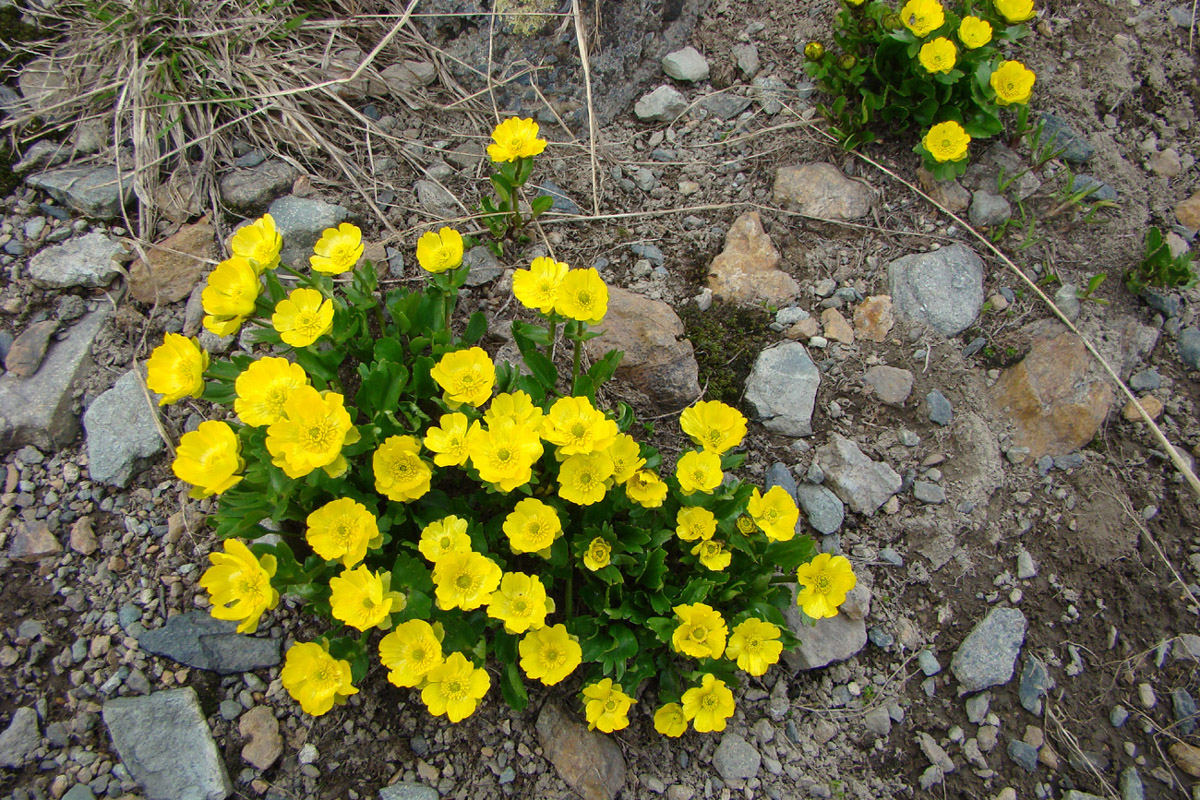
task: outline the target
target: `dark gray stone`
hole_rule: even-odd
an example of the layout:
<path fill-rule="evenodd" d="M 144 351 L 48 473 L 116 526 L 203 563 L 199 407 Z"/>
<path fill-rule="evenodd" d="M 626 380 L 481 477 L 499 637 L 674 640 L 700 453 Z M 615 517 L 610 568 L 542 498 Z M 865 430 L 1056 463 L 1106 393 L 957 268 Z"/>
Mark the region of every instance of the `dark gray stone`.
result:
<path fill-rule="evenodd" d="M 1180 688 L 1172 691 L 1172 707 L 1178 730 L 1185 736 L 1189 736 L 1195 731 L 1197 724 L 1197 708 L 1195 700 L 1186 689 Z"/>
<path fill-rule="evenodd" d="M 946 502 L 947 496 L 944 488 L 937 484 L 926 481 L 916 480 L 913 484 L 913 495 L 918 501 L 929 504 L 941 504 Z"/>
<path fill-rule="evenodd" d="M 941 672 L 942 667 L 933 652 L 927 649 L 922 649 L 918 655 L 918 665 L 922 671 L 927 677 L 931 677 Z"/>
<path fill-rule="evenodd" d="M 1001 195 L 982 190 L 974 192 L 968 214 L 970 222 L 977 227 L 989 227 L 1001 224 L 1012 217 L 1012 208 L 1008 200 Z"/>
<path fill-rule="evenodd" d="M 84 784 L 77 784 L 64 794 L 62 800 L 95 800 L 96 796 L 88 785 Z"/>
<path fill-rule="evenodd" d="M 213 619 L 207 612 L 195 610 L 169 618 L 163 627 L 147 631 L 138 638 L 140 648 L 196 668 L 214 671 L 220 674 L 234 674 L 278 665 L 280 661 L 280 640 L 276 638 L 250 636 L 236 633 L 237 622 Z"/>
<path fill-rule="evenodd" d="M 987 344 L 987 340 L 983 337 L 976 337 L 961 350 L 963 358 L 969 358 L 974 356 L 980 352 Z"/>
<path fill-rule="evenodd" d="M 44 249 L 30 259 L 29 268 L 31 276 L 44 285 L 57 288 L 86 287 L 94 288 L 106 286 L 122 272 L 112 258 L 125 251 L 121 244 L 100 233 L 93 232 L 84 236 L 72 239 L 62 244 Z"/>
<path fill-rule="evenodd" d="M 1025 661 L 1020 678 L 1018 692 L 1020 702 L 1023 707 L 1032 714 L 1040 716 L 1042 707 L 1042 699 L 1054 685 L 1054 681 L 1050 676 L 1044 663 L 1036 657 L 1028 656 Z"/>
<path fill-rule="evenodd" d="M 1094 147 L 1064 119 L 1051 113 L 1041 114 L 1042 130 L 1041 142 L 1056 150 L 1065 148 L 1060 157 L 1065 161 L 1072 164 L 1084 164 L 1094 155 Z"/>
<path fill-rule="evenodd" d="M 126 202 L 133 200 L 133 172 L 128 172 L 118 178 L 116 166 L 74 166 L 33 174 L 26 178 L 26 183 L 34 188 L 44 191 L 57 201 L 85 216 L 106 220 L 116 218 L 122 211 L 122 199 Z"/>
<path fill-rule="evenodd" d="M 1178 297 L 1153 289 L 1144 289 L 1140 296 L 1150 307 L 1162 313 L 1169 318 L 1179 316 L 1182 304 Z"/>
<path fill-rule="evenodd" d="M 765 427 L 774 432 L 795 437 L 812 435 L 811 420 L 820 379 L 820 372 L 803 345 L 793 342 L 786 342 L 765 350 L 760 353 L 747 380 L 745 399 Z"/>
<path fill-rule="evenodd" d="M 1011 739 L 1008 744 L 1007 749 L 1008 754 L 1012 761 L 1031 773 L 1036 771 L 1038 764 L 1038 752 L 1036 748 L 1021 740 L 1015 739 Z"/>
<path fill-rule="evenodd" d="M 121 377 L 114 386 L 94 400 L 83 416 L 89 464 L 88 469 L 92 480 L 123 488 L 165 447 L 155 421 L 155 412 L 150 400 L 152 393 L 144 391 L 138 374 L 132 370 Z"/>
<path fill-rule="evenodd" d="M 1145 790 L 1139 774 L 1136 768 L 1131 766 L 1121 771 L 1119 784 L 1121 793 L 1121 800 L 1144 800 L 1145 794 Z"/>
<path fill-rule="evenodd" d="M 700 105 L 710 113 L 722 120 L 728 120 L 736 117 L 748 108 L 753 100 L 749 98 L 726 92 L 720 92 L 707 95 L 700 101 Z"/>
<path fill-rule="evenodd" d="M 440 796 L 437 790 L 421 784 L 406 782 L 400 782 L 379 789 L 379 800 L 437 800 Z"/>
<path fill-rule="evenodd" d="M 1137 391 L 1152 391 L 1161 387 L 1161 377 L 1155 368 L 1150 368 L 1134 373 L 1131 377 L 1129 382 L 1131 388 Z"/>
<path fill-rule="evenodd" d="M 956 244 L 930 252 L 905 256 L 890 263 L 888 267 L 890 288 L 895 308 L 900 314 L 928 325 L 947 337 L 956 336 L 975 322 L 983 304 L 983 262 L 972 249 Z"/>
<path fill-rule="evenodd" d="M 537 191 L 537 196 L 550 196 L 552 200 L 551 210 L 567 214 L 581 214 L 582 210 L 578 204 L 567 195 L 563 189 L 551 181 L 543 180 L 540 185 L 531 185 L 531 188 Z"/>
<path fill-rule="evenodd" d="M 504 268 L 496 257 L 486 245 L 479 245 L 467 251 L 463 260 L 469 269 L 465 284 L 472 287 L 479 286 L 496 279 L 503 273 Z"/>
<path fill-rule="evenodd" d="M 38 724 L 38 715 L 33 707 L 21 707 L 14 711 L 8 726 L 0 735 L 0 766 L 19 770 L 29 761 L 41 744 L 41 736 Z"/>
<path fill-rule="evenodd" d="M 1053 458 L 1054 467 L 1061 471 L 1065 471 L 1081 467 L 1084 463 L 1084 458 L 1080 453 L 1076 452 L 1061 456 L 1057 456 Z"/>
<path fill-rule="evenodd" d="M 313 248 L 326 228 L 334 228 L 348 219 L 349 213 L 344 207 L 313 199 L 296 197 L 289 195 L 278 199 L 271 203 L 269 210 L 283 239 L 282 262 L 302 272 L 309 268 L 309 258 L 312 254 Z"/>
<path fill-rule="evenodd" d="M 1012 678 L 1016 661 L 1025 637 L 1027 623 L 1025 615 L 1017 608 L 993 608 L 984 619 L 973 628 L 956 652 L 951 663 L 951 668 L 960 684 L 960 692 L 964 694 L 976 692 L 993 686 L 1005 684 Z"/>
<path fill-rule="evenodd" d="M 1179 332 L 1177 342 L 1180 358 L 1188 367 L 1200 370 L 1200 328 L 1188 327 Z"/>
<path fill-rule="evenodd" d="M 630 250 L 639 258 L 647 259 L 655 267 L 662 266 L 665 261 L 665 255 L 661 249 L 656 245 L 639 243 L 631 245 Z"/>
<path fill-rule="evenodd" d="M 834 534 L 840 529 L 844 521 L 845 514 L 843 502 L 829 489 L 821 485 L 805 484 L 796 488 L 796 498 L 810 525 L 820 533 L 826 535 Z"/>
<path fill-rule="evenodd" d="M 235 210 L 248 215 L 258 214 L 280 195 L 290 190 L 298 174 L 292 166 L 282 161 L 270 161 L 248 169 L 240 169 L 223 176 L 219 183 L 220 194 L 225 203 Z M 302 265 L 293 265 L 300 269 Z"/>
<path fill-rule="evenodd" d="M 1097 201 L 1116 202 L 1118 195 L 1115 189 L 1106 183 L 1090 175 L 1081 173 L 1074 177 L 1073 193 L 1088 192 L 1082 199 L 1082 203 L 1092 203 Z"/>
<path fill-rule="evenodd" d="M 928 393 L 926 397 L 926 405 L 930 421 L 942 426 L 949 425 L 953 420 L 953 410 L 949 401 L 940 391 L 935 389 Z"/>
<path fill-rule="evenodd" d="M 764 492 L 775 486 L 781 486 L 795 501 L 797 493 L 797 485 L 790 469 L 783 462 L 773 462 L 767 471 L 764 480 Z"/>

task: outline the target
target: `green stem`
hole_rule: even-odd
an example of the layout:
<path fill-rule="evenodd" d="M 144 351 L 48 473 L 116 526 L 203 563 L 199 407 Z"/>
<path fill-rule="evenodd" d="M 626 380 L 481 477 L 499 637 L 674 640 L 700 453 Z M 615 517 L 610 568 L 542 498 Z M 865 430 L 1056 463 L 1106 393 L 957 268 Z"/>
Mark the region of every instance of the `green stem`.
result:
<path fill-rule="evenodd" d="M 557 323 L 555 319 L 551 318 L 549 322 L 549 342 L 547 356 L 553 361 L 556 343 L 556 335 Z"/>
<path fill-rule="evenodd" d="M 575 338 L 571 388 L 572 395 L 575 395 L 577 380 L 580 370 L 582 350 L 582 337 Z"/>
<path fill-rule="evenodd" d="M 566 594 L 566 610 L 565 608 L 566 619 L 569 621 L 573 619 L 573 591 L 575 568 L 573 562 L 569 564 L 567 579 Z"/>

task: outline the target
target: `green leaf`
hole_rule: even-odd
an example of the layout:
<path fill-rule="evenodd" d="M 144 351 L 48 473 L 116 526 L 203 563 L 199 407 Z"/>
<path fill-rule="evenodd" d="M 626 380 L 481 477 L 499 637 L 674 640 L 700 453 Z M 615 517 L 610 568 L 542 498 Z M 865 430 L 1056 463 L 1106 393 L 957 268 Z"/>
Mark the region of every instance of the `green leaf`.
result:
<path fill-rule="evenodd" d="M 660 548 L 649 552 L 645 561 L 645 565 L 638 578 L 640 582 L 649 589 L 656 591 L 661 589 L 667 572 L 666 561 L 666 551 Z"/>
<path fill-rule="evenodd" d="M 624 351 L 610 350 L 590 367 L 587 372 L 595 387 L 599 388 L 610 379 L 618 367 L 624 355 Z"/>
<path fill-rule="evenodd" d="M 513 662 L 506 663 L 501 673 L 501 689 L 503 697 L 510 707 L 517 711 L 522 711 L 528 706 L 529 700 L 524 681 L 517 664 Z"/>
<path fill-rule="evenodd" d="M 785 572 L 793 571 L 801 565 L 811 560 L 816 554 L 816 549 L 813 540 L 807 536 L 797 536 L 791 540 L 782 542 L 774 541 L 768 544 L 764 558 L 767 562 L 775 564 L 779 569 Z"/>
<path fill-rule="evenodd" d="M 557 383 L 558 377 L 558 372 L 552 361 L 538 350 L 530 348 L 521 352 L 527 366 L 539 383 L 548 390 L 553 390 Z"/>
<path fill-rule="evenodd" d="M 472 345 L 479 341 L 486 333 L 488 328 L 486 316 L 481 312 L 475 312 L 470 318 L 465 332 L 463 338 L 463 342 L 468 345 Z"/>
<path fill-rule="evenodd" d="M 540 195 L 532 200 L 530 205 L 532 216 L 536 218 L 550 209 L 555 199 L 549 195 Z"/>

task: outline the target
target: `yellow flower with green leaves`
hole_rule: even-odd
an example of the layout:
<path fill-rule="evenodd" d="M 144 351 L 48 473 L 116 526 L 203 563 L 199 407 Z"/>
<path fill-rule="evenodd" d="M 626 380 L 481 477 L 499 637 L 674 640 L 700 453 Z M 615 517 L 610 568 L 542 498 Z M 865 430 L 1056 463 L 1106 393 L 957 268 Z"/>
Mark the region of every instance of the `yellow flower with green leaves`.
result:
<path fill-rule="evenodd" d="M 559 286 L 569 270 L 568 264 L 547 257 L 540 257 L 533 260 L 529 269 L 514 271 L 512 284 L 514 297 L 525 307 L 548 315 L 553 312 Z"/>
<path fill-rule="evenodd" d="M 720 613 L 709 605 L 702 603 L 677 605 L 673 610 L 680 621 L 672 635 L 672 643 L 675 650 L 693 658 L 720 658 L 725 649 L 728 628 Z"/>
<path fill-rule="evenodd" d="M 210 613 L 215 619 L 238 621 L 237 633 L 254 633 L 264 612 L 277 606 L 280 595 L 269 582 L 277 570 L 276 558 L 268 553 L 257 559 L 245 544 L 235 539 L 227 539 L 223 544 L 224 552 L 209 553 L 210 565 L 198 582 L 208 593 L 213 607 Z"/>
<path fill-rule="evenodd" d="M 609 297 L 607 286 L 594 268 L 569 270 L 560 283 L 556 294 L 554 311 L 562 316 L 591 325 L 599 324 L 606 314 Z"/>
<path fill-rule="evenodd" d="M 566 500 L 577 505 L 590 505 L 602 501 L 607 491 L 608 482 L 613 475 L 613 462 L 605 452 L 573 455 L 567 457 L 560 466 L 558 478 L 559 486 L 558 495 Z"/>
<path fill-rule="evenodd" d="M 505 631 L 511 634 L 520 634 L 541 628 L 545 625 L 545 618 L 552 609 L 552 602 L 547 596 L 545 588 L 538 576 L 517 572 L 511 572 L 503 575 L 498 588 L 491 596 L 487 609 L 488 616 L 503 622 Z"/>
<path fill-rule="evenodd" d="M 438 607 L 443 610 L 458 608 L 464 611 L 473 611 L 486 603 L 501 581 L 501 569 L 494 561 L 479 553 L 470 551 L 446 554 L 434 564 L 433 577 Z"/>
<path fill-rule="evenodd" d="M 594 408 L 587 397 L 566 396 L 555 401 L 542 424 L 541 437 L 557 446 L 558 454 L 566 456 L 604 451 L 612 443 L 619 432 L 618 426 L 601 411 Z"/>
<path fill-rule="evenodd" d="M 501 393 L 494 396 L 483 416 L 483 421 L 490 427 L 500 425 L 508 421 L 524 427 L 535 433 L 540 433 L 543 424 L 544 414 L 541 408 L 533 404 L 532 399 L 528 393 L 520 390 L 510 393 Z"/>
<path fill-rule="evenodd" d="M 380 663 L 389 670 L 388 679 L 393 685 L 403 688 L 414 688 L 421 685 L 430 671 L 443 663 L 444 659 L 440 638 L 432 625 L 425 620 L 415 619 L 401 623 L 379 641 Z"/>
<path fill-rule="evenodd" d="M 583 556 L 584 566 L 591 571 L 597 571 L 609 565 L 611 557 L 611 544 L 602 537 L 595 537 L 589 544 Z"/>
<path fill-rule="evenodd" d="M 244 424 L 254 427 L 268 426 L 283 418 L 285 404 L 292 391 L 308 384 L 310 380 L 302 367 L 283 358 L 269 356 L 254 360 L 236 379 L 234 409 L 239 418 Z"/>
<path fill-rule="evenodd" d="M 464 414 L 457 412 L 441 415 L 438 427 L 431 426 L 426 431 L 424 441 L 425 448 L 435 454 L 434 463 L 438 466 L 462 466 L 469 459 L 468 438 L 470 422 Z"/>
<path fill-rule="evenodd" d="M 641 447 L 629 434 L 619 433 L 604 451 L 612 461 L 614 466 L 613 479 L 615 483 L 623 484 L 630 480 L 633 476 L 645 463 L 645 459 L 641 457 Z"/>
<path fill-rule="evenodd" d="M 201 296 L 204 313 L 203 326 L 215 335 L 222 337 L 231 335 L 238 330 L 246 318 L 252 315 L 261 288 L 258 274 L 247 259 L 235 256 L 219 263 L 209 275 Z"/>
<path fill-rule="evenodd" d="M 485 351 L 478 347 L 472 347 L 465 350 L 451 351 L 444 354 L 430 372 L 431 377 L 442 387 L 444 399 L 453 409 L 463 404 L 478 407 L 487 401 L 491 395 L 495 379 L 495 368 L 491 359 Z"/>
<path fill-rule="evenodd" d="M 327 503 L 310 513 L 306 520 L 305 538 L 316 554 L 327 561 L 340 560 L 345 568 L 353 567 L 364 559 L 369 548 L 379 547 L 383 542 L 375 516 L 366 506 L 351 498 L 339 498 Z"/>
<path fill-rule="evenodd" d="M 679 703 L 667 703 L 656 711 L 654 717 L 654 728 L 659 734 L 673 738 L 681 737 L 687 731 L 688 722 Z"/>
<path fill-rule="evenodd" d="M 329 583 L 331 591 L 330 601 L 332 617 L 360 631 L 366 631 L 378 627 L 386 629 L 390 627 L 390 614 L 402 611 L 406 606 L 406 598 L 402 593 L 390 591 L 391 572 L 373 572 L 364 565 L 346 570 L 340 575 L 332 577 Z"/>
<path fill-rule="evenodd" d="M 284 666 L 280 674 L 281 683 L 293 698 L 298 701 L 305 712 L 316 717 L 328 712 L 335 704 L 343 704 L 348 696 L 359 692 L 352 684 L 351 668 L 349 661 L 336 659 L 328 652 L 328 644 L 310 642 L 294 644 L 287 652 Z"/>
<path fill-rule="evenodd" d="M 290 292 L 289 296 L 277 303 L 271 319 L 273 328 L 277 331 L 284 342 L 294 347 L 305 347 L 314 343 L 317 339 L 331 331 L 333 326 L 334 312 L 333 302 L 325 297 L 317 290 L 309 288 L 297 288 Z"/>
<path fill-rule="evenodd" d="M 513 553 L 538 553 L 549 549 L 553 543 L 562 533 L 561 521 L 556 510 L 551 506 L 536 498 L 525 498 L 518 502 L 512 511 L 507 516 L 503 524 L 503 529 Z"/>
<path fill-rule="evenodd" d="M 701 401 L 683 411 L 680 417 L 681 428 L 694 442 L 706 451 L 721 454 L 741 443 L 747 433 L 747 420 L 739 411 L 719 401 Z"/>
<path fill-rule="evenodd" d="M 923 146 L 938 163 L 961 161 L 966 158 L 971 138 L 959 122 L 951 120 L 933 125 L 924 137 Z"/>
<path fill-rule="evenodd" d="M 847 593 L 856 586 L 857 580 L 849 560 L 842 556 L 833 556 L 828 553 L 820 553 L 811 561 L 798 567 L 797 580 L 799 587 L 797 595 L 797 604 L 809 618 L 819 619 L 837 616 L 839 605 L 844 603 Z"/>
<path fill-rule="evenodd" d="M 683 507 L 677 512 L 676 521 L 676 534 L 682 540 L 688 542 L 711 539 L 717 528 L 717 521 L 715 516 L 710 510 L 696 505 L 695 507 Z"/>
<path fill-rule="evenodd" d="M 319 467 L 332 477 L 338 477 L 346 471 L 348 465 L 342 451 L 343 446 L 357 442 L 360 436 L 345 408 L 343 395 L 335 392 L 319 392 L 311 386 L 302 386 L 292 391 L 285 400 L 283 416 L 267 428 L 266 446 L 272 457 L 272 463 L 293 479 L 305 477 Z"/>
<path fill-rule="evenodd" d="M 442 558 L 453 553 L 471 552 L 471 541 L 468 531 L 468 521 L 455 515 L 449 515 L 426 525 L 422 530 L 418 544 L 419 551 L 427 560 L 435 564 Z"/>
<path fill-rule="evenodd" d="M 546 140 L 538 138 L 539 126 L 533 119 L 513 118 L 505 119 L 492 132 L 493 143 L 488 145 L 487 152 L 492 161 L 497 163 L 515 161 L 521 158 L 533 157 L 543 152 L 546 146 Z"/>
<path fill-rule="evenodd" d="M 420 237 L 417 244 L 416 255 L 420 267 L 434 275 L 462 266 L 464 248 L 462 235 L 450 227 L 444 227 L 435 232 L 427 232 Z"/>
<path fill-rule="evenodd" d="M 998 105 L 1025 104 L 1029 102 L 1036 77 L 1034 72 L 1015 60 L 1003 61 L 990 77 L 989 84 L 996 93 Z"/>
<path fill-rule="evenodd" d="M 611 678 L 606 678 L 583 688 L 582 693 L 585 699 L 585 714 L 590 730 L 598 729 L 605 733 L 611 733 L 625 728 L 629 725 L 628 711 L 636 701 L 631 697 L 623 692 L 620 684 L 614 684 Z"/>
<path fill-rule="evenodd" d="M 902 24 L 917 37 L 924 37 L 942 26 L 945 21 L 944 7 L 938 0 L 909 0 L 901 9 L 900 13 Z"/>
<path fill-rule="evenodd" d="M 486 670 L 475 666 L 461 653 L 455 652 L 427 673 L 420 697 L 432 715 L 437 716 L 445 715 L 453 723 L 459 722 L 474 713 L 480 701 L 490 689 L 491 679 Z"/>
<path fill-rule="evenodd" d="M 409 502 L 423 497 L 430 489 L 432 471 L 419 455 L 421 447 L 420 441 L 412 436 L 391 436 L 376 449 L 372 457 L 372 464 L 375 480 L 375 489 L 390 500 L 398 502 Z"/>
<path fill-rule="evenodd" d="M 700 687 L 694 687 L 684 692 L 682 699 L 682 708 L 684 716 L 699 733 L 718 732 L 725 730 L 727 720 L 734 714 L 735 705 L 732 693 L 723 681 L 710 674 L 704 674 Z"/>
<path fill-rule="evenodd" d="M 267 270 L 274 269 L 279 265 L 282 245 L 282 238 L 271 215 L 267 213 L 257 220 L 238 229 L 230 238 L 230 248 L 234 256 L 245 259 L 251 263 L 257 274 L 261 274 Z"/>
<path fill-rule="evenodd" d="M 676 477 L 680 485 L 681 492 L 685 495 L 690 495 L 698 492 L 710 494 L 720 485 L 724 477 L 720 457 L 717 453 L 709 451 L 689 451 L 678 459 L 676 467 Z"/>
<path fill-rule="evenodd" d="M 993 31 L 991 24 L 986 20 L 973 16 L 964 16 L 961 21 L 958 30 L 958 37 L 965 47 L 969 49 L 976 49 L 989 43 L 992 39 Z"/>
<path fill-rule="evenodd" d="M 1005 20 L 1011 24 L 1015 24 L 1027 21 L 1033 18 L 1036 13 L 1032 0 L 995 0 L 995 8 Z"/>
<path fill-rule="evenodd" d="M 196 499 L 221 494 L 242 480 L 241 472 L 245 465 L 244 459 L 240 456 L 240 440 L 231 427 L 223 421 L 206 421 L 200 423 L 196 430 L 185 433 L 180 440 L 172 466 L 173 471 L 176 477 L 192 485 L 190 496 Z"/>
<path fill-rule="evenodd" d="M 205 388 L 204 371 L 209 367 L 209 354 L 199 346 L 198 341 L 175 333 L 166 333 L 162 344 L 155 348 L 147 362 L 146 386 L 152 391 L 161 395 L 159 406 L 173 404 L 187 397 L 201 398 Z"/>
<path fill-rule="evenodd" d="M 691 553 L 696 556 L 704 567 L 713 571 L 722 571 L 728 567 L 731 562 L 731 553 L 725 549 L 723 543 L 715 539 L 701 540 L 692 548 Z"/>
<path fill-rule="evenodd" d="M 346 273 L 353 269 L 361 258 L 365 248 L 363 243 L 361 230 L 355 225 L 343 222 L 336 228 L 328 228 L 324 230 L 321 237 L 314 246 L 314 254 L 309 258 L 311 268 L 316 272 L 333 275 Z"/>
<path fill-rule="evenodd" d="M 473 424 L 468 434 L 468 451 L 471 464 L 478 472 L 480 480 L 491 484 L 503 492 L 509 492 L 529 482 L 532 477 L 532 466 L 543 454 L 543 447 L 537 432 L 509 419 L 485 429 Z"/>
<path fill-rule="evenodd" d="M 651 470 L 639 469 L 625 483 L 626 494 L 631 501 L 646 508 L 657 508 L 662 506 L 668 492 L 668 486 Z"/>
<path fill-rule="evenodd" d="M 755 487 L 747 504 L 747 512 L 768 538 L 774 541 L 789 541 L 794 537 L 796 525 L 799 519 L 799 510 L 793 498 L 782 486 L 774 485 L 764 495 Z"/>
<path fill-rule="evenodd" d="M 938 37 L 923 44 L 918 53 L 918 58 L 923 67 L 930 73 L 949 73 L 955 66 L 957 59 L 957 48 L 951 40 L 945 37 Z"/>
<path fill-rule="evenodd" d="M 774 664 L 779 660 L 783 647 L 780 641 L 780 629 L 774 624 L 755 618 L 748 618 L 734 627 L 727 643 L 725 654 L 728 659 L 735 660 L 739 668 L 752 676 L 762 676 Z"/>
<path fill-rule="evenodd" d="M 519 643 L 520 666 L 527 676 L 548 686 L 556 685 L 572 673 L 582 662 L 582 649 L 575 637 L 571 636 L 563 624 L 557 624 L 532 631 L 524 636 Z"/>

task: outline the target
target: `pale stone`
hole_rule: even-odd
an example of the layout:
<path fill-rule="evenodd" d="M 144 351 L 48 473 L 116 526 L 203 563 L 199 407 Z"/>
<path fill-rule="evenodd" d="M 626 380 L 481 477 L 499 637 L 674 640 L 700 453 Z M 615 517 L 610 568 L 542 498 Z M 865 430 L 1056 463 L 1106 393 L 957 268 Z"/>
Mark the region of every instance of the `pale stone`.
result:
<path fill-rule="evenodd" d="M 779 269 L 780 254 L 763 228 L 759 214 L 752 211 L 744 214 L 734 221 L 726 236 L 725 248 L 713 261 L 709 269 L 708 284 L 716 298 L 745 305 L 757 305 L 763 302 L 782 307 L 801 290 L 794 277 Z"/>

